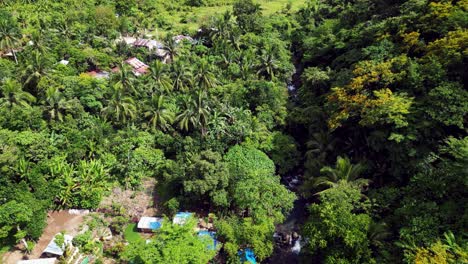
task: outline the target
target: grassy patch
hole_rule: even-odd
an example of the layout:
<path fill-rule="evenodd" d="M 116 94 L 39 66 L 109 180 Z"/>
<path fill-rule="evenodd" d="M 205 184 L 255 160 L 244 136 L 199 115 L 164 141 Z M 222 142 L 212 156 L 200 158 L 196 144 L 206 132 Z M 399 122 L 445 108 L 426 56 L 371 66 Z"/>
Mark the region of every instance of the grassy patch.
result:
<path fill-rule="evenodd" d="M 216 6 L 193 7 L 186 11 L 170 12 L 166 11 L 160 14 L 168 23 L 172 25 L 172 31 L 179 32 L 187 31 L 194 32 L 199 28 L 200 24 L 208 20 L 212 15 L 221 14 L 228 10 L 232 10 L 232 3 Z M 270 15 L 283 9 L 290 2 L 292 11 L 296 11 L 305 4 L 306 0 L 256 0 L 257 3 L 261 4 L 263 15 Z M 164 30 L 159 29 L 151 33 L 157 37 L 163 37 L 167 32 Z"/>
<path fill-rule="evenodd" d="M 135 223 L 131 223 L 125 228 L 124 232 L 124 236 L 126 240 L 130 243 L 137 242 L 143 240 L 143 239 L 140 234 L 137 230 L 137 226 Z"/>

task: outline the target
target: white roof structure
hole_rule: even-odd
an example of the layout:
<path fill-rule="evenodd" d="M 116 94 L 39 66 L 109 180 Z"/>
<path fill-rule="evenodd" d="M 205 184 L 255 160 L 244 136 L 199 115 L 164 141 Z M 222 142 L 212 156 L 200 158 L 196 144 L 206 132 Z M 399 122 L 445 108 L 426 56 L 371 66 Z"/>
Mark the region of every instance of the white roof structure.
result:
<path fill-rule="evenodd" d="M 59 247 L 55 242 L 55 237 L 54 237 L 43 252 L 43 253 L 47 253 L 59 256 L 62 256 L 64 252 L 65 248 L 65 245 L 62 245 L 62 247 Z M 73 238 L 72 236 L 64 234 L 64 244 L 66 244 L 71 245 Z"/>
<path fill-rule="evenodd" d="M 180 42 L 185 40 L 191 42 L 189 43 L 193 43 L 194 42 L 193 38 L 189 37 L 191 36 L 180 35 L 176 35 L 178 36 L 174 36 L 173 39 L 177 44 L 180 43 Z"/>
<path fill-rule="evenodd" d="M 63 65 L 68 65 L 69 63 L 69 61 L 67 60 L 61 60 L 59 63 Z"/>
<path fill-rule="evenodd" d="M 189 218 L 193 216 L 193 213 L 187 212 L 179 212 L 174 216 L 173 221 L 173 223 L 176 224 L 180 225 L 184 225 Z"/>
<path fill-rule="evenodd" d="M 43 258 L 39 259 L 23 260 L 17 262 L 17 264 L 55 264 L 55 263 L 57 259 L 55 258 Z"/>
<path fill-rule="evenodd" d="M 122 41 L 126 43 L 128 45 L 133 45 L 136 40 L 136 38 L 132 37 L 123 37 L 119 39 L 118 40 L 118 41 Z"/>
<path fill-rule="evenodd" d="M 147 39 L 137 39 L 133 44 L 134 46 L 139 47 L 146 47 L 150 50 L 154 49 L 155 48 L 160 49 L 164 46 L 163 45 L 162 43 L 155 40 Z"/>
<path fill-rule="evenodd" d="M 141 218 L 137 225 L 137 228 L 142 229 L 151 229 L 153 230 L 158 229 L 161 227 L 163 218 L 151 217 L 141 217 Z"/>

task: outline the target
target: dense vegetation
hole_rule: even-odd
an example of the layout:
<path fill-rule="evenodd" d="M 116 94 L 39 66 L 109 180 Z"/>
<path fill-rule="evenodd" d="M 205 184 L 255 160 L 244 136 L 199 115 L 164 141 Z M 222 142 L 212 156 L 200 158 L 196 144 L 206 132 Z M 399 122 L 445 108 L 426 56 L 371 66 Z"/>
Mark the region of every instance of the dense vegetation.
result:
<path fill-rule="evenodd" d="M 293 1 L 272 12 L 273 0 L 262 15 L 262 6 L 250 0 L 220 2 L 207 0 L 172 1 L 118 0 L 5 0 L 0 6 L 0 71 L 0 246 L 10 246 L 22 240 L 27 244 L 38 239 L 45 225 L 47 210 L 71 208 L 95 209 L 114 186 L 138 190 L 144 178 L 155 178 L 161 210 L 169 217 L 179 210 L 214 213 L 218 239 L 222 244 L 217 261 L 237 262 L 239 249 L 251 248 L 259 261 L 267 260 L 274 250 L 273 235 L 276 225 L 284 221 L 297 196 L 309 202 L 308 219 L 300 228 L 307 243 L 300 256 L 305 263 L 466 263 L 468 259 L 466 232 L 467 221 L 468 137 L 466 132 L 468 105 L 467 77 L 468 35 L 468 1 L 409 0 L 405 1 L 335 0 Z M 193 225 L 173 226 L 167 222 L 158 234 L 159 240 L 146 244 L 142 240 L 114 249 L 113 258 L 134 263 L 208 263 L 215 255 L 204 242 L 193 236 Z M 149 33 L 162 42 L 170 62 L 165 65 L 152 50 L 131 47 L 118 40 L 121 35 L 142 36 Z M 185 19 L 172 22 L 183 13 L 218 6 L 227 11 L 195 21 L 201 25 L 195 28 Z M 304 167 L 303 183 L 295 195 L 281 183 L 281 177 Z M 134 56 L 150 65 L 148 74 L 136 77 L 123 61 Z M 84 73 L 99 70 L 111 71 L 110 78 L 96 78 Z M 177 42 L 172 36 L 189 33 L 195 40 Z M 288 96 L 287 85 L 292 83 L 298 88 Z"/>

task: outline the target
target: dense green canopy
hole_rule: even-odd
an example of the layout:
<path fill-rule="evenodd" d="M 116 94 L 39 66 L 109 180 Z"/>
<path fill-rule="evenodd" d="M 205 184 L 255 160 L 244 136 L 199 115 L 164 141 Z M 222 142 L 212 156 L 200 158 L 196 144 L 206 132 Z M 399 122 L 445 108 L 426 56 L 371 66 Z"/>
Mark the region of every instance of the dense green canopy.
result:
<path fill-rule="evenodd" d="M 133 216 L 111 215 L 101 224 L 121 239 L 102 250 L 92 250 L 92 232 L 83 233 L 75 242 L 98 256 L 136 263 L 207 263 L 211 261 L 237 263 L 239 250 L 253 249 L 258 261 L 274 261 L 274 231 L 287 217 L 297 199 L 308 205 L 293 229 L 302 235 L 303 249 L 298 257 L 305 262 L 324 263 L 466 263 L 468 248 L 466 229 L 468 225 L 467 205 L 468 151 L 467 117 L 468 5 L 467 0 L 354 0 L 224 0 L 153 1 L 143 0 L 5 0 L 0 6 L 0 252 L 22 241 L 28 252 L 44 230 L 47 210 L 76 208 L 96 210 L 114 187 L 139 191 L 145 179 L 154 179 L 157 212 L 169 216 L 180 210 L 193 211 L 211 222 L 222 245 L 219 251 L 209 251 L 192 230 L 194 224 L 174 226 L 167 222 L 151 244 L 131 240 L 128 246 L 121 233 Z M 132 38 L 154 39 L 152 48 L 125 43 Z M 137 69 L 125 61 L 134 57 L 148 66 Z"/>

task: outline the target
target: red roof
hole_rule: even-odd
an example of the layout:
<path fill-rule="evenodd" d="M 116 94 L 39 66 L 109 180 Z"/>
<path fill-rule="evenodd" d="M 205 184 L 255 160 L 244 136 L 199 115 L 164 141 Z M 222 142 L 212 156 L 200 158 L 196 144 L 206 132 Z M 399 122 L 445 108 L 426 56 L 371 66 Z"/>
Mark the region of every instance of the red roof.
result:
<path fill-rule="evenodd" d="M 146 73 L 149 66 L 137 59 L 138 58 L 133 57 L 133 58 L 128 59 L 124 62 L 130 65 L 133 69 L 133 72 L 137 75 Z"/>

